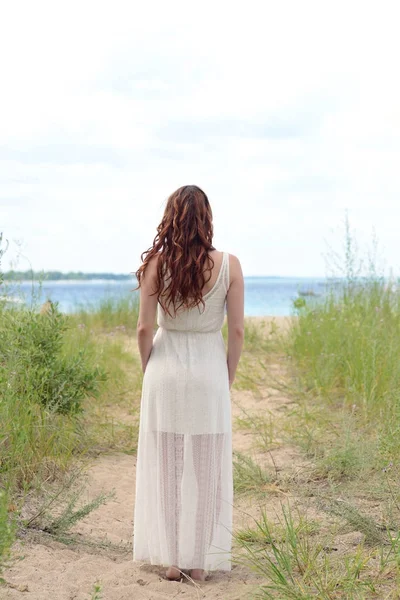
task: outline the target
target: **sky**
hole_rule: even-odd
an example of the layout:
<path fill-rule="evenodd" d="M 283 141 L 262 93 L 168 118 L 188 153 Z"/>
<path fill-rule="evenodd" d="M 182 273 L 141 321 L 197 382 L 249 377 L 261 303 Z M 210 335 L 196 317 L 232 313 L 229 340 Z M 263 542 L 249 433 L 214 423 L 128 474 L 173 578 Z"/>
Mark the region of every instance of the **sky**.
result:
<path fill-rule="evenodd" d="M 3 4 L 0 28 L 0 231 L 10 243 L 1 268 L 128 273 L 140 266 L 140 254 L 151 245 L 168 196 L 181 185 L 196 184 L 205 191 L 213 208 L 215 248 L 237 255 L 245 275 L 324 276 L 332 266 L 327 257 L 330 249 L 343 254 L 345 215 L 363 256 L 375 235 L 385 264 L 397 274 L 400 270 L 400 103 L 398 9 L 396 1 L 254 1 L 102 1 L 14 1 Z"/>

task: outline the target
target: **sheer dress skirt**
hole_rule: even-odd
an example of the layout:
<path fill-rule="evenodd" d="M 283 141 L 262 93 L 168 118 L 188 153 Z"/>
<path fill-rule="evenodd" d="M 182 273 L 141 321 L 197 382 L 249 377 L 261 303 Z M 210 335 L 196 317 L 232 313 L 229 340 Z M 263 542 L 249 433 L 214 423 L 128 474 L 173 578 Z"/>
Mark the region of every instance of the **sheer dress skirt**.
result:
<path fill-rule="evenodd" d="M 232 516 L 233 489 L 232 470 L 232 444 L 231 411 L 226 352 L 221 332 L 173 331 L 160 327 L 154 339 L 153 348 L 143 380 L 136 474 L 136 487 L 134 517 L 133 560 L 166 566 L 173 565 L 186 569 L 197 568 L 209 570 L 231 570 Z"/>

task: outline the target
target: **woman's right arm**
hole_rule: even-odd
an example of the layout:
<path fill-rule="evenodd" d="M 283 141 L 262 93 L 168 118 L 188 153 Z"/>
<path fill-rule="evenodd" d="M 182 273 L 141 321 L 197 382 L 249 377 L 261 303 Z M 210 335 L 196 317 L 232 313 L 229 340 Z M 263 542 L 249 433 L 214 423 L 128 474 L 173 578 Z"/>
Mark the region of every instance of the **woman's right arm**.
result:
<path fill-rule="evenodd" d="M 158 256 L 154 256 L 150 261 L 147 269 L 141 283 L 140 290 L 140 297 L 139 314 L 137 324 L 137 339 L 143 372 L 145 371 L 152 349 L 157 307 L 158 301 L 157 294 L 153 294 L 155 288 L 157 273 L 157 264 Z"/>
<path fill-rule="evenodd" d="M 227 359 L 229 378 L 229 386 L 230 388 L 234 380 L 237 368 L 242 350 L 244 338 L 244 280 L 240 262 L 237 257 L 233 255 L 229 255 L 230 286 L 227 295 L 227 312 L 228 334 L 228 348 Z"/>

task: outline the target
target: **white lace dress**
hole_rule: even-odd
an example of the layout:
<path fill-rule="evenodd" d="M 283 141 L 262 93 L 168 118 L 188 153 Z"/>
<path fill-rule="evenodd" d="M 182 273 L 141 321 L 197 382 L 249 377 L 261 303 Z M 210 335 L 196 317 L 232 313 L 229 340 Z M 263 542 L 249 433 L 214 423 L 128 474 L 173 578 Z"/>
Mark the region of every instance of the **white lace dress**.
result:
<path fill-rule="evenodd" d="M 226 296 L 229 285 L 229 254 L 223 252 L 223 259 L 217 279 L 211 290 L 204 296 L 205 306 L 182 310 L 173 319 L 158 305 L 158 328 L 143 380 L 136 471 L 136 485 L 133 532 L 133 560 L 163 566 L 176 565 L 182 569 L 231 570 L 233 481 L 232 476 L 232 439 L 231 406 L 225 344 L 221 333 L 224 317 Z"/>

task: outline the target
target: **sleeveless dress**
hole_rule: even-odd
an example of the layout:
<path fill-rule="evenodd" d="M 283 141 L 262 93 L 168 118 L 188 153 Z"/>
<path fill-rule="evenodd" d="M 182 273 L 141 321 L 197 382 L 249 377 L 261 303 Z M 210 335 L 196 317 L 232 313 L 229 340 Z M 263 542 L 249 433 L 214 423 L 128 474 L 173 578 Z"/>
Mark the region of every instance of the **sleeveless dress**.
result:
<path fill-rule="evenodd" d="M 143 379 L 142 389 L 137 457 L 133 539 L 133 560 L 165 566 L 176 565 L 182 569 L 231 570 L 232 518 L 233 494 L 231 402 L 225 344 L 221 333 L 229 284 L 229 253 L 223 253 L 222 263 L 214 286 L 203 298 L 206 304 L 190 309 L 179 309 L 175 317 L 170 317 L 159 304 L 157 322 L 159 327 L 154 337 L 153 346 Z"/>

